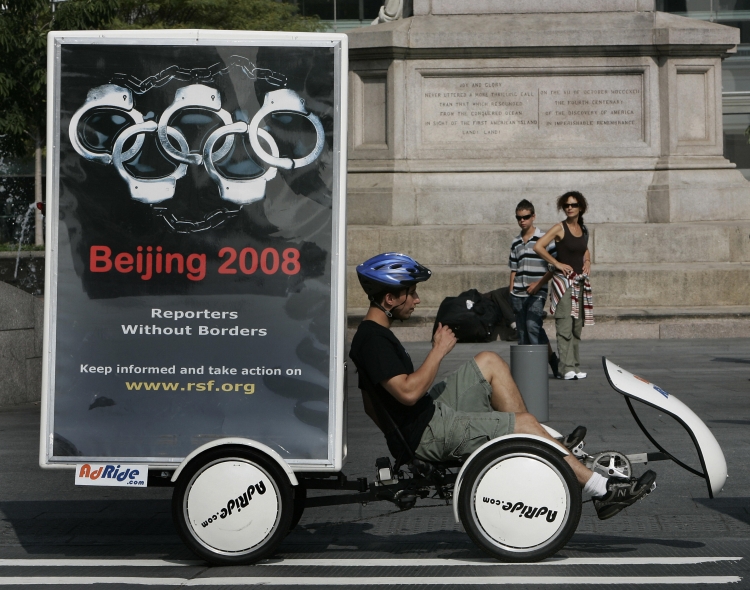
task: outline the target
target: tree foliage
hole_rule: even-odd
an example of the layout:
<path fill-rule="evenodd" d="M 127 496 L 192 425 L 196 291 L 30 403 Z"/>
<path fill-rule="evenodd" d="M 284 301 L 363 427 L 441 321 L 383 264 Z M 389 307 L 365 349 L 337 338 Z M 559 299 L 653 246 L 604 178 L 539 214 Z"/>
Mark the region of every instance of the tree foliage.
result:
<path fill-rule="evenodd" d="M 44 142 L 46 111 L 46 65 L 47 33 L 52 30 L 75 30 L 100 28 L 117 17 L 113 5 L 100 1 L 72 0 L 56 7 L 48 0 L 3 0 L 0 10 L 0 132 L 4 137 L 4 147 L 17 156 L 28 155 L 40 142 Z"/>
<path fill-rule="evenodd" d="M 44 143 L 46 116 L 46 74 L 47 32 L 58 30 L 188 28 L 251 30 L 315 31 L 320 29 L 319 20 L 297 16 L 295 6 L 270 0 L 68 0 L 56 2 L 49 0 L 0 0 L 0 131 L 4 148 L 14 156 L 27 156 Z"/>
<path fill-rule="evenodd" d="M 306 31 L 312 32 L 321 30 L 318 18 L 299 17 L 295 5 L 271 0 L 118 0 L 117 18 L 112 23 L 113 28 L 189 28 L 247 30 Z"/>

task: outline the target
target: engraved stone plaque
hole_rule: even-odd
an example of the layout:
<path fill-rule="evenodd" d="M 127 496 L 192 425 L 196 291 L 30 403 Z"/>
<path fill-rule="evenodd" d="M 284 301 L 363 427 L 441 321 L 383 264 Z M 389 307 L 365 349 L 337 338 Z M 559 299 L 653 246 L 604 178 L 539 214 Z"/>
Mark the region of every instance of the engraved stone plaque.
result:
<path fill-rule="evenodd" d="M 423 145 L 463 142 L 491 145 L 556 143 L 565 144 L 640 144 L 644 142 L 644 98 L 642 73 L 612 75 L 594 74 L 463 77 L 459 76 L 423 76 L 421 92 L 421 128 Z"/>
<path fill-rule="evenodd" d="M 653 11 L 655 6 L 654 0 L 500 0 L 414 0 L 414 15 L 420 15 L 497 14 L 540 13 L 617 12 Z"/>

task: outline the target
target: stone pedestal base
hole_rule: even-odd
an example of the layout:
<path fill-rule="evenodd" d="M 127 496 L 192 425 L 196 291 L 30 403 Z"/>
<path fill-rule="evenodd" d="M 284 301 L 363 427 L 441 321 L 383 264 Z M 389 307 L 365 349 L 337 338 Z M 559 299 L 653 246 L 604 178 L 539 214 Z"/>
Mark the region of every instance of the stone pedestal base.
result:
<path fill-rule="evenodd" d="M 750 220 L 750 184 L 738 170 L 702 169 L 669 169 L 656 171 L 647 194 L 647 221 L 654 223 L 681 222 L 695 222 L 731 219 Z"/>
<path fill-rule="evenodd" d="M 348 185 L 348 223 L 356 225 L 380 225 L 397 226 L 469 224 L 474 225 L 501 224 L 512 222 L 516 204 L 523 198 L 535 204 L 538 225 L 544 229 L 563 218 L 555 207 L 555 198 L 569 190 L 577 190 L 583 193 L 589 202 L 589 211 L 585 217 L 586 223 L 667 223 L 717 221 L 728 219 L 750 220 L 750 184 L 737 169 L 715 169 L 653 170 L 584 170 L 481 172 L 350 173 Z"/>
<path fill-rule="evenodd" d="M 437 308 L 442 298 L 473 287 L 483 292 L 508 284 L 508 246 L 518 231 L 513 219 L 516 204 L 523 198 L 535 203 L 538 226 L 545 230 L 563 217 L 555 208 L 556 198 L 568 190 L 581 190 L 590 204 L 584 219 L 590 228 L 594 266 L 595 304 L 615 307 L 675 305 L 750 305 L 750 295 L 743 285 L 750 275 L 750 234 L 742 220 L 750 221 L 750 185 L 723 155 L 721 100 L 721 59 L 739 43 L 738 30 L 652 11 L 653 2 L 638 0 L 609 0 L 596 3 L 569 0 L 569 12 L 556 12 L 551 3 L 504 0 L 472 0 L 464 3 L 439 0 L 415 0 L 413 18 L 353 31 L 350 38 L 349 257 L 352 266 L 380 251 L 406 251 L 434 270 L 434 278 L 419 290 L 424 305 Z M 355 280 L 350 285 L 349 306 L 365 307 Z"/>

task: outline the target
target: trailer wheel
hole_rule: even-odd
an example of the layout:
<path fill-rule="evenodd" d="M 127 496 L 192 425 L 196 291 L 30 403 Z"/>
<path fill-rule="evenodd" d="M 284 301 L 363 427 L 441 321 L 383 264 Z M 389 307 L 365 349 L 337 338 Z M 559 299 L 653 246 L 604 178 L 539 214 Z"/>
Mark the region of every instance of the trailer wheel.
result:
<path fill-rule="evenodd" d="M 198 556 L 215 565 L 239 565 L 253 563 L 272 554 L 288 532 L 293 515 L 293 490 L 287 476 L 277 463 L 255 449 L 244 447 L 219 447 L 201 454 L 188 464 L 177 480 L 172 500 L 173 517 L 182 540 Z"/>
<path fill-rule="evenodd" d="M 581 513 L 581 489 L 571 468 L 560 455 L 542 443 L 528 440 L 513 440 L 489 447 L 469 463 L 460 486 L 458 511 L 466 532 L 475 544 L 494 557 L 506 562 L 529 562 L 541 560 L 554 554 L 565 545 L 576 530 Z"/>

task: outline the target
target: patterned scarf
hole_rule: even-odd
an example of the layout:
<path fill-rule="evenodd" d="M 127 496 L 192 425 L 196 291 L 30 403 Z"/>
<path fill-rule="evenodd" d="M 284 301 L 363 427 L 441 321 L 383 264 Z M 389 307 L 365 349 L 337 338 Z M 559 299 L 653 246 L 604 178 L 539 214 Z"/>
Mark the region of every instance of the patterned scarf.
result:
<path fill-rule="evenodd" d="M 584 274 L 580 275 L 574 272 L 567 277 L 558 271 L 553 276 L 551 280 L 552 288 L 550 291 L 550 314 L 554 315 L 558 303 L 568 289 L 572 287 L 571 294 L 571 316 L 577 319 L 580 319 L 579 308 L 579 299 L 581 283 L 583 286 L 583 297 L 584 325 L 594 325 L 592 290 L 588 275 Z"/>

